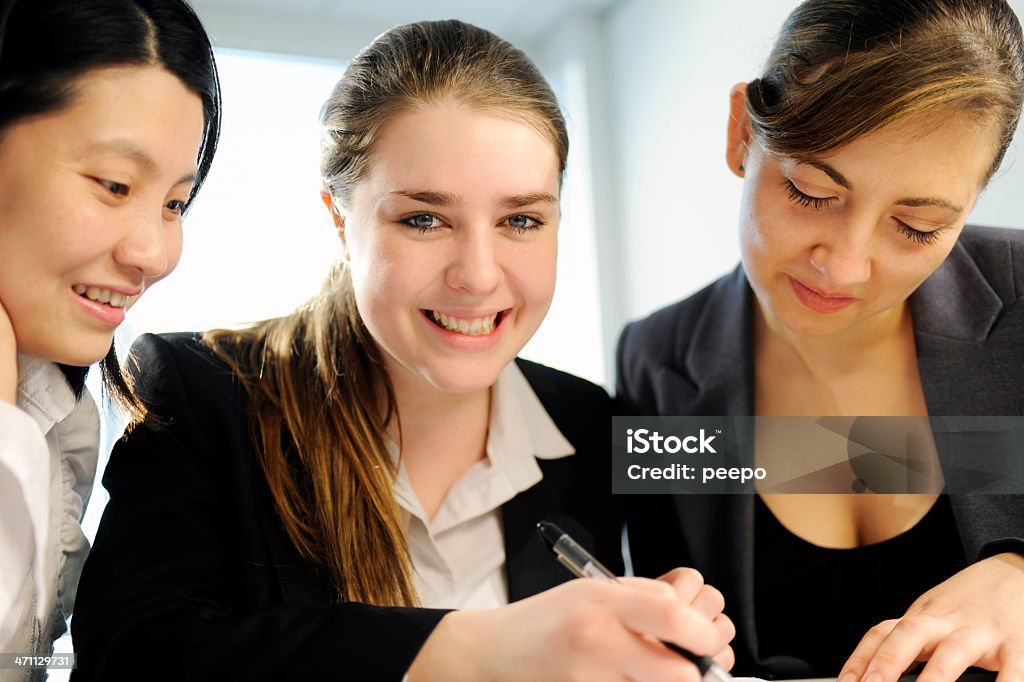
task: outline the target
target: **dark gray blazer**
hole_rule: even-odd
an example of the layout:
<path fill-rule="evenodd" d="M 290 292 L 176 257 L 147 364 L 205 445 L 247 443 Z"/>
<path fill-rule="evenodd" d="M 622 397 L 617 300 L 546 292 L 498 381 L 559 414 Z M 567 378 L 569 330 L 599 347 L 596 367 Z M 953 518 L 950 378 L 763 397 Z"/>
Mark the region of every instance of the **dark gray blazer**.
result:
<path fill-rule="evenodd" d="M 1024 231 L 968 226 L 945 262 L 910 297 L 920 373 L 929 415 L 1024 415 Z M 625 327 L 618 346 L 617 414 L 668 415 L 753 415 L 752 293 L 741 266 L 691 297 Z M 726 609 L 736 624 L 736 670 L 745 675 L 776 673 L 782 676 L 806 676 L 798 660 L 763 660 L 758 654 L 754 614 L 754 497 L 747 495 L 636 496 L 629 501 L 630 548 L 635 571 L 641 575 L 656 575 L 677 565 L 693 565 L 726 595 Z M 966 555 L 971 561 L 1006 550 L 1024 551 L 1024 498 L 1018 496 L 965 495 L 949 497 Z"/>

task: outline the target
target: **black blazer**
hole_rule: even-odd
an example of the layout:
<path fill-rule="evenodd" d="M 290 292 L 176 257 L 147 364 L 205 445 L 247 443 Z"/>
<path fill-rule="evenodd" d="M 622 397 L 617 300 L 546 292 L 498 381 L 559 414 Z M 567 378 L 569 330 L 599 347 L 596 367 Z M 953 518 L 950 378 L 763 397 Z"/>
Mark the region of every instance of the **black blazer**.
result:
<path fill-rule="evenodd" d="M 967 227 L 949 256 L 910 298 L 919 368 L 929 415 L 1024 415 L 1024 230 Z M 618 346 L 617 413 L 651 415 L 753 415 L 752 293 L 741 266 L 691 297 L 625 327 Z M 749 495 L 649 495 L 627 499 L 630 549 L 635 571 L 642 575 L 657 574 L 677 565 L 692 565 L 726 595 L 726 609 L 737 626 L 735 670 L 740 674 L 808 677 L 808 671 L 797 659 L 762 659 L 758 653 L 754 614 L 754 497 Z M 996 495 L 950 495 L 950 501 L 967 558 L 971 561 L 1004 551 L 1024 551 L 1024 497 Z"/>
<path fill-rule="evenodd" d="M 148 419 L 115 447 L 102 481 L 111 495 L 80 582 L 72 629 L 79 664 L 73 679 L 292 679 L 399 680 L 445 611 L 335 603 L 335 590 L 322 569 L 303 560 L 291 544 L 279 520 L 251 444 L 245 394 L 226 365 L 199 343 L 197 335 L 142 336 L 132 349 L 139 360 L 138 393 L 163 424 Z M 594 423 L 610 423 L 611 400 L 599 386 L 543 366 L 519 360 L 521 370 L 576 454 L 562 459 L 538 460 L 544 479 L 502 506 L 509 598 L 516 601 L 572 578 L 551 556 L 534 531 L 538 520 L 549 519 L 578 534 L 612 570 L 621 570 L 620 523 L 611 495 L 608 430 L 594 428 Z"/>

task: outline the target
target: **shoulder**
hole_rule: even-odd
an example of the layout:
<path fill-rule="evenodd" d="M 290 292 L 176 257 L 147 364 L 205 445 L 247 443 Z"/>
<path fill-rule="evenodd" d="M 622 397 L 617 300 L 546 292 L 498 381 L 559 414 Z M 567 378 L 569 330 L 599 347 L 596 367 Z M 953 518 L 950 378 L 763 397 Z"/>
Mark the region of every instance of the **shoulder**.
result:
<path fill-rule="evenodd" d="M 571 442 L 578 451 L 592 449 L 597 441 L 604 438 L 611 423 L 612 405 L 609 395 L 603 388 L 582 378 L 527 360 L 517 359 L 516 364 L 544 409 L 562 434 Z"/>
<path fill-rule="evenodd" d="M 181 332 L 166 334 L 145 334 L 139 337 L 132 346 L 128 366 L 135 382 L 135 391 L 147 408 L 158 416 L 179 413 L 184 408 L 189 412 L 201 413 L 206 409 L 221 410 L 228 404 L 234 405 L 240 388 L 232 369 L 203 342 L 201 332 Z"/>
<path fill-rule="evenodd" d="M 970 258 L 992 288 L 1004 303 L 1015 303 L 1024 297 L 1024 229 L 998 228 L 968 225 L 964 228 L 958 243 Z"/>
<path fill-rule="evenodd" d="M 746 325 L 745 315 L 748 286 L 743 267 L 739 266 L 730 273 L 713 282 L 684 300 L 663 308 L 642 319 L 628 324 L 621 333 L 616 351 L 618 392 L 622 390 L 625 382 L 629 383 L 647 375 L 659 368 L 670 367 L 676 372 L 684 372 L 688 357 L 701 354 L 708 349 L 693 348 L 696 340 L 703 335 L 705 345 L 715 346 L 730 328 L 734 333 Z"/>
<path fill-rule="evenodd" d="M 610 398 L 605 389 L 583 378 L 531 361 L 517 358 L 515 362 L 548 413 L 558 422 L 560 415 L 569 412 L 603 410 L 610 411 Z"/>
<path fill-rule="evenodd" d="M 617 352 L 621 360 L 639 359 L 643 358 L 663 360 L 673 358 L 680 363 L 693 329 L 705 310 L 714 292 L 726 278 L 723 277 L 683 300 L 662 308 L 644 318 L 627 324 L 620 336 Z"/>

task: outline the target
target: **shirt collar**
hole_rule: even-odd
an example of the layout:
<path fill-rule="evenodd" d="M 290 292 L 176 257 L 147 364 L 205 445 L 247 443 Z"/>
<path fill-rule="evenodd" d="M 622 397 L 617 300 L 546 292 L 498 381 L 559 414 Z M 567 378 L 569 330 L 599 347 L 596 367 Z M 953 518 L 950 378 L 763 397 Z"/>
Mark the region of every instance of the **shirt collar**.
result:
<path fill-rule="evenodd" d="M 505 475 L 516 490 L 520 492 L 528 488 L 540 480 L 541 474 L 536 459 L 555 459 L 574 454 L 575 449 L 559 430 L 543 406 L 520 369 L 515 363 L 511 363 L 503 369 L 493 387 L 487 449 L 487 455 L 495 467 Z"/>
<path fill-rule="evenodd" d="M 559 430 L 537 397 L 529 383 L 515 363 L 511 363 L 501 371 L 491 390 L 491 403 L 485 459 L 478 462 L 453 484 L 432 523 L 434 530 L 439 531 L 499 507 L 517 494 L 530 488 L 544 477 L 536 459 L 555 459 L 575 454 L 575 449 Z M 399 462 L 399 472 L 395 484 L 395 496 L 402 508 L 425 521 L 422 510 L 406 476 L 404 465 Z M 399 459 L 399 447 L 391 439 L 387 439 L 388 450 L 394 462 Z"/>
<path fill-rule="evenodd" d="M 53 426 L 67 417 L 75 408 L 76 400 L 73 392 L 60 368 L 54 362 L 30 356 L 19 354 L 17 358 L 18 364 L 18 382 L 17 405 L 36 421 L 42 433 L 47 434 Z"/>

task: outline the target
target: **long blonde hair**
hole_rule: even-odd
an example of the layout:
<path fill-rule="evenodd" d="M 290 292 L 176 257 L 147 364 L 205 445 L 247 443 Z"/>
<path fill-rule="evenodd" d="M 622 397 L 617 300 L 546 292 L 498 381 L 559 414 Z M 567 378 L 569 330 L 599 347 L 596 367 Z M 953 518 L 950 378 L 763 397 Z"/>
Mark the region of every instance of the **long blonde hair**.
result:
<path fill-rule="evenodd" d="M 391 490 L 397 470 L 387 448 L 386 429 L 397 416 L 393 389 L 376 344 L 358 314 L 349 271 L 339 263 L 332 270 L 320 294 L 294 313 L 241 330 L 213 330 L 203 340 L 232 367 L 247 392 L 255 447 L 275 505 L 289 538 L 305 558 L 326 568 L 333 579 L 339 601 L 359 601 L 381 605 L 416 605 L 417 599 L 411 577 L 411 563 L 400 513 Z M 321 112 L 323 130 L 321 171 L 325 187 L 342 206 L 372 164 L 374 142 L 381 127 L 396 114 L 452 98 L 476 108 L 502 112 L 532 125 L 553 141 L 563 173 L 569 146 L 564 120 L 551 89 L 531 61 L 521 51 L 489 32 L 455 20 L 417 23 L 395 28 L 380 36 L 351 63 Z"/>

